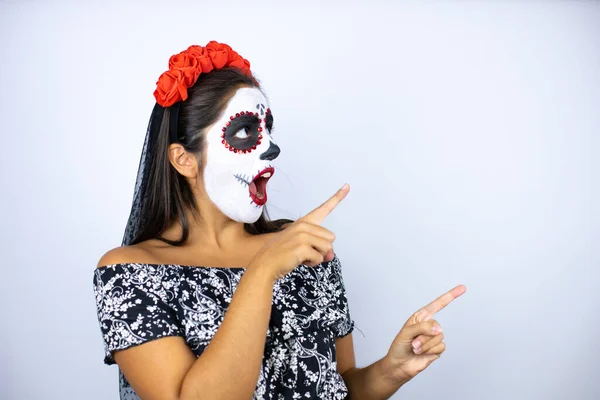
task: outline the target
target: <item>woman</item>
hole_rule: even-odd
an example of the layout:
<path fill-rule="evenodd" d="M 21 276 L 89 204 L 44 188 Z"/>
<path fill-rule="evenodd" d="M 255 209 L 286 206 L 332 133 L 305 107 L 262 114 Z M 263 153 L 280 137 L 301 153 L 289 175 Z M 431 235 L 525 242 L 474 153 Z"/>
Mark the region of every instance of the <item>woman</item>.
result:
<path fill-rule="evenodd" d="M 346 398 L 381 399 L 390 397 L 396 390 L 439 357 L 445 348 L 440 326 L 431 317 L 465 290 L 461 285 L 413 315 L 396 337 L 386 357 L 366 368 L 355 368 L 351 321 L 338 258 L 333 251 L 334 234 L 320 225 L 324 219 L 350 191 L 346 184 L 335 195 L 298 221 L 269 221 L 266 215 L 267 186 L 280 150 L 272 136 L 274 120 L 266 98 L 250 70 L 250 63 L 226 45 L 211 41 L 206 47 L 193 46 L 169 59 L 169 70 L 159 77 L 154 95 L 157 101 L 147 131 L 132 208 L 122 246 L 103 255 L 94 274 L 94 285 L 99 320 L 105 343 L 105 364 L 119 364 L 121 399 L 288 399 L 305 398 L 338 399 Z"/>

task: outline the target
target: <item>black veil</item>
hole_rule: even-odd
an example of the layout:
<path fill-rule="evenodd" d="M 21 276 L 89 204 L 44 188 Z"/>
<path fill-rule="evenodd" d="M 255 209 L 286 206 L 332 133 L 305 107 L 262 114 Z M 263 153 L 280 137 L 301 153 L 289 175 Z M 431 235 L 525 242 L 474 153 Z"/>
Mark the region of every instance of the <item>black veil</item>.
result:
<path fill-rule="evenodd" d="M 156 156 L 157 143 L 161 125 L 166 108 L 164 108 L 157 103 L 153 109 L 147 129 L 141 155 L 135 184 L 132 204 L 122 241 L 122 246 L 130 245 L 135 240 L 143 226 L 144 220 L 143 211 L 145 208 L 149 185 L 149 174 L 152 161 Z M 141 400 L 139 398 L 119 368 L 119 392 L 121 400 Z M 176 115 L 178 110 L 171 110 L 171 114 Z"/>
<path fill-rule="evenodd" d="M 140 232 L 145 221 L 143 212 L 146 208 L 146 200 L 148 199 L 149 175 L 152 160 L 156 159 L 157 144 L 161 126 L 165 112 L 169 115 L 169 134 L 171 143 L 178 141 L 178 128 L 179 102 L 170 107 L 165 108 L 156 103 L 153 109 L 147 129 L 139 164 L 134 190 L 132 204 L 121 245 L 126 246 L 132 244 Z"/>

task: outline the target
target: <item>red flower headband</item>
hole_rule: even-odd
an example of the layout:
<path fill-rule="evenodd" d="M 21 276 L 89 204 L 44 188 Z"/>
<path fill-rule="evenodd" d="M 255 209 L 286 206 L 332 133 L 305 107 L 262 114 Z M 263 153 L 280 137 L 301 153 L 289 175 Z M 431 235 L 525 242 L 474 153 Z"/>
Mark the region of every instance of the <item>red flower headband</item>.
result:
<path fill-rule="evenodd" d="M 192 45 L 186 50 L 178 54 L 172 56 L 169 60 L 169 70 L 163 73 L 159 78 L 157 82 L 157 87 L 154 93 L 157 103 L 164 107 L 169 107 L 179 101 L 185 101 L 188 97 L 188 88 L 192 87 L 196 82 L 201 73 L 207 73 L 215 69 L 219 69 L 227 67 L 233 67 L 238 69 L 245 74 L 251 76 L 250 65 L 249 61 L 243 58 L 228 45 L 219 43 L 215 41 L 211 41 L 204 47 L 196 45 Z"/>

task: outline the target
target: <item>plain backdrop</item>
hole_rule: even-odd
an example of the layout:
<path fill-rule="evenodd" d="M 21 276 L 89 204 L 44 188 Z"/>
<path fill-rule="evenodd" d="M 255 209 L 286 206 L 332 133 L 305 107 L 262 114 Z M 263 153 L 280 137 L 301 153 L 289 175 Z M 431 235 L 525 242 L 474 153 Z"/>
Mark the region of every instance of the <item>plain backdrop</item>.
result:
<path fill-rule="evenodd" d="M 447 350 L 443 357 L 399 391 L 396 399 L 600 399 L 600 331 L 598 178 L 598 136 L 600 132 L 600 2 L 391 2 L 290 2 L 192 1 L 132 2 L 0 1 L 0 86 L 2 266 L 0 281 L 1 320 L 0 399 L 116 399 L 118 369 L 102 365 L 103 349 L 92 290 L 92 273 L 102 253 L 119 245 L 129 211 L 143 139 L 154 100 L 152 91 L 170 56 L 194 44 L 204 45 L 211 40 L 226 42 L 246 58 L 268 94 L 276 121 L 275 137 L 282 150 L 276 174 L 269 185 L 269 208 L 276 217 L 297 218 L 321 203 L 346 181 L 352 192 L 324 224 L 337 234 L 336 251 L 342 260 L 352 315 L 358 327 L 354 334 L 358 365 L 363 367 L 385 355 L 394 337 L 411 313 L 459 283 L 469 291 L 437 316 L 446 334 Z"/>

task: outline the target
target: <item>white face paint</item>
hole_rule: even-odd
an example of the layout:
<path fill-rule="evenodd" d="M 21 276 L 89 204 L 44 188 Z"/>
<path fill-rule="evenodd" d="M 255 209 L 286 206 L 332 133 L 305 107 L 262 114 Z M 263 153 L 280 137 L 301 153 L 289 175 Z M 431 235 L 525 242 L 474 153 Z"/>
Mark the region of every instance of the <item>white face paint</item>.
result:
<path fill-rule="evenodd" d="M 206 191 L 210 199 L 225 215 L 238 222 L 251 223 L 257 221 L 267 200 L 266 186 L 268 180 L 274 172 L 273 161 L 281 152 L 271 137 L 273 119 L 265 97 L 258 88 L 240 88 L 230 100 L 223 114 L 216 123 L 209 128 L 206 134 L 207 149 L 206 154 L 206 163 L 203 176 Z"/>

